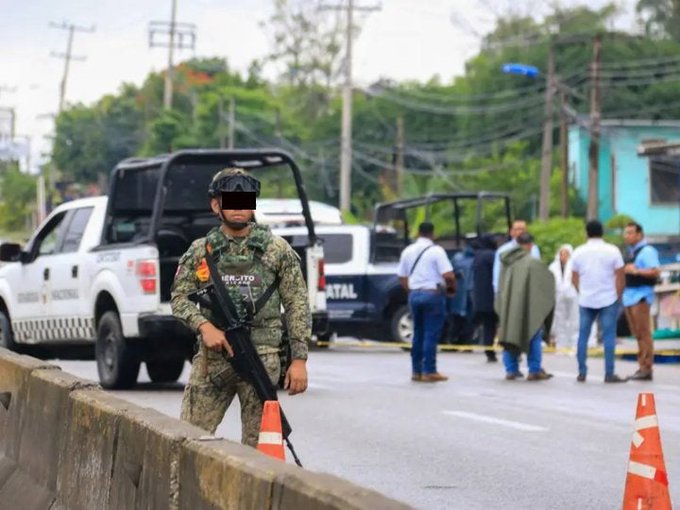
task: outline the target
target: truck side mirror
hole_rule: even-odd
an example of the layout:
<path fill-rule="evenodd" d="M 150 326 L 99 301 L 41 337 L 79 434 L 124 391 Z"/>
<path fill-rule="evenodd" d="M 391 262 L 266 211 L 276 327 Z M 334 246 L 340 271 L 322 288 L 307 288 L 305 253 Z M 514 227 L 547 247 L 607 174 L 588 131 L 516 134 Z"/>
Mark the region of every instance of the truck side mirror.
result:
<path fill-rule="evenodd" d="M 21 254 L 21 246 L 16 243 L 2 243 L 0 246 L 0 261 L 5 262 L 11 262 L 20 260 Z"/>

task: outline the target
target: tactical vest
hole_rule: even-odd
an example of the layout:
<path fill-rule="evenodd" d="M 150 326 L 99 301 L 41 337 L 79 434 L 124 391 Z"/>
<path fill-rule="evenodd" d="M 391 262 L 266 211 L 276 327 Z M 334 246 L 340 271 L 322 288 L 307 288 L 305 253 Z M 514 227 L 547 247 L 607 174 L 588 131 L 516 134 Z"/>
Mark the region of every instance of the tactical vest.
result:
<path fill-rule="evenodd" d="M 206 241 L 211 244 L 219 273 L 240 315 L 246 318 L 254 309 L 257 302 L 271 285 L 276 285 L 277 276 L 273 269 L 267 266 L 262 259 L 272 241 L 272 235 L 268 228 L 255 225 L 248 236 L 242 241 L 233 242 L 226 239 L 217 241 L 214 236 L 222 236 L 221 232 L 210 233 Z M 280 298 L 278 292 L 273 292 L 259 312 L 252 317 L 252 340 L 257 345 L 278 346 L 282 335 L 282 328 L 280 308 Z"/>
<path fill-rule="evenodd" d="M 655 286 L 657 283 L 657 278 L 652 277 L 648 277 L 640 275 L 626 274 L 625 277 L 625 287 L 634 287 Z M 647 245 L 646 244 L 640 247 L 639 247 L 632 252 L 632 254 L 627 254 L 625 260 L 625 264 L 634 263 L 636 259 L 639 254 Z"/>

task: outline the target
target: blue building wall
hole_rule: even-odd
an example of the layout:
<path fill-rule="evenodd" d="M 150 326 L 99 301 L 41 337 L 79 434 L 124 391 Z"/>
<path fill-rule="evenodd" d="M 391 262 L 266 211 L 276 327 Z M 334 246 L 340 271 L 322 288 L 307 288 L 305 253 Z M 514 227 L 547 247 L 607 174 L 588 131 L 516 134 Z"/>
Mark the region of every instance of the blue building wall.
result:
<path fill-rule="evenodd" d="M 652 139 L 663 139 L 669 141 L 680 141 L 680 122 L 668 122 L 655 125 L 648 122 L 637 124 L 633 121 L 615 123 L 603 122 L 599 159 L 598 215 L 602 221 L 606 221 L 616 214 L 627 214 L 643 225 L 646 232 L 652 235 L 680 235 L 680 204 L 658 205 L 651 203 L 649 158 L 637 156 L 637 149 L 643 140 Z M 571 179 L 583 200 L 587 202 L 588 186 L 588 153 L 590 138 L 588 131 L 580 126 L 571 126 L 569 134 L 569 156 Z"/>

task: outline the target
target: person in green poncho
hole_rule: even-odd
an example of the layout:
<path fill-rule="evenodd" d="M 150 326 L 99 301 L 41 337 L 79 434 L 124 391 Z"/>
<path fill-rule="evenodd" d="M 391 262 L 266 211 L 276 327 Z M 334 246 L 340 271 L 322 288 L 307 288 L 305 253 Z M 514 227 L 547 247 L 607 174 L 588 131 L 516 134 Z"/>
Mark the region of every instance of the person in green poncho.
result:
<path fill-rule="evenodd" d="M 500 283 L 495 305 L 500 320 L 499 329 L 499 337 L 504 348 L 503 357 L 507 380 L 514 380 L 524 376 L 519 369 L 519 357 L 522 352 L 527 354 L 528 373 L 527 380 L 536 381 L 551 379 L 552 375 L 546 372 L 542 367 L 542 329 L 551 319 L 555 301 L 554 279 L 548 268 L 539 260 L 534 259 L 530 253 L 533 246 L 533 237 L 528 233 L 524 233 L 516 238 L 518 246 L 503 253 L 500 258 L 501 264 Z"/>

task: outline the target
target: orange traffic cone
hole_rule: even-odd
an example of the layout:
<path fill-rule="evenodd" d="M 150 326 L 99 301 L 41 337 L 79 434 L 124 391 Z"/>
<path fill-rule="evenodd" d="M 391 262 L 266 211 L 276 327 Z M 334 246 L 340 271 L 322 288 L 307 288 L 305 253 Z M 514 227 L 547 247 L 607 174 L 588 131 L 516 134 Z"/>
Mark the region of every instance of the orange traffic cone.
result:
<path fill-rule="evenodd" d="M 285 461 L 285 457 L 279 401 L 265 401 L 263 411 L 258 443 L 257 449 L 267 455 Z"/>
<path fill-rule="evenodd" d="M 662 450 L 654 397 L 653 393 L 640 393 L 638 399 L 634 432 L 631 447 L 624 495 L 623 510 L 671 510 L 671 504 L 668 486 L 668 480 Z"/>

